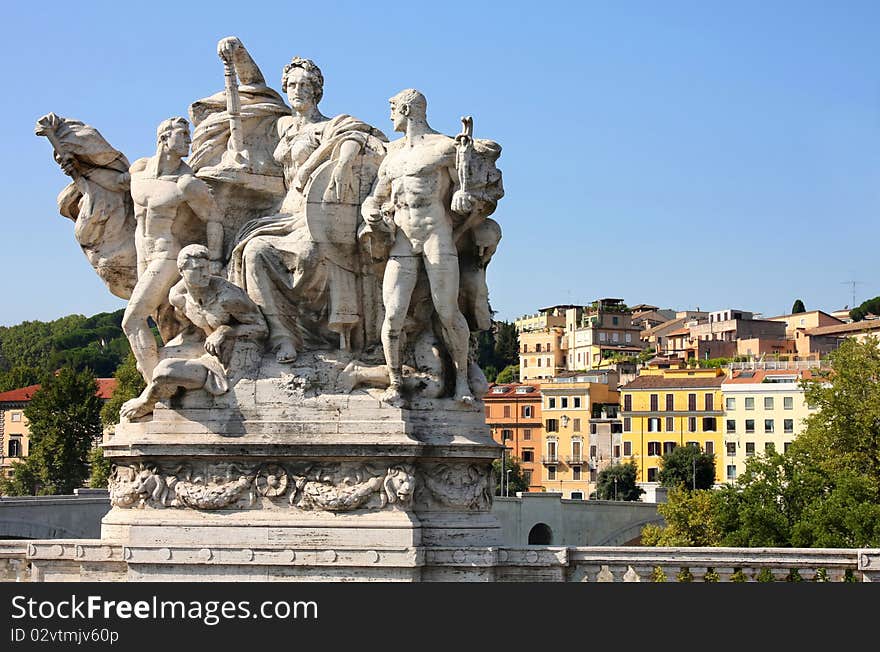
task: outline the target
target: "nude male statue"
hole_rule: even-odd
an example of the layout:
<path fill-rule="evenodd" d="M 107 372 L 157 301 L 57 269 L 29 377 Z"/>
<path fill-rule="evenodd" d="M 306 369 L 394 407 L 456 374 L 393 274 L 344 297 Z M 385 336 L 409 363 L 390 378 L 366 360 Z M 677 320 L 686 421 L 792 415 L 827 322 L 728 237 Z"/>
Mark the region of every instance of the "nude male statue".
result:
<path fill-rule="evenodd" d="M 172 305 L 193 326 L 181 335 L 181 341 L 192 335 L 205 336 L 202 355 L 194 358 L 167 357 L 157 364 L 150 380 L 141 395 L 124 403 L 120 411 L 121 418 L 130 420 L 151 413 L 157 401 L 169 398 L 180 388 L 190 390 L 203 388 L 211 394 L 218 395 L 228 391 L 227 366 L 234 341 L 238 339 L 262 340 L 268 335 L 268 327 L 260 310 L 244 291 L 222 277 L 212 274 L 208 247 L 192 243 L 180 250 L 175 264 L 183 278 L 170 289 L 169 298 Z"/>
<path fill-rule="evenodd" d="M 135 239 L 138 262 L 138 278 L 123 317 L 122 327 L 129 340 L 139 370 L 147 383 L 151 381 L 158 359 L 157 345 L 147 320 L 167 301 L 169 291 L 179 278 L 176 259 L 182 245 L 179 234 L 192 215 L 206 223 L 208 250 L 213 261 L 219 261 L 222 254 L 223 227 L 209 188 L 205 182 L 195 177 L 193 171 L 182 159 L 189 154 L 190 143 L 189 124 L 185 118 L 175 117 L 162 121 L 157 130 L 157 152 L 155 156 L 137 160 L 131 167 L 131 191 L 137 224 Z"/>
<path fill-rule="evenodd" d="M 369 229 L 389 231 L 393 239 L 384 275 L 382 292 L 385 311 L 381 337 L 391 382 L 382 399 L 400 405 L 402 380 L 401 335 L 418 275 L 420 265 L 424 265 L 434 306 L 440 321 L 443 340 L 451 356 L 455 371 L 455 399 L 466 404 L 474 403 L 474 398 L 468 380 L 468 354 L 469 326 L 459 307 L 459 261 L 453 234 L 453 218 L 449 210 L 467 216 L 473 207 L 474 197 L 459 188 L 456 167 L 456 145 L 455 140 L 434 130 L 427 124 L 425 96 L 413 89 L 407 89 L 390 98 L 391 118 L 395 130 L 404 133 L 404 137 L 392 143 L 379 169 L 375 188 L 362 205 L 362 214 Z"/>

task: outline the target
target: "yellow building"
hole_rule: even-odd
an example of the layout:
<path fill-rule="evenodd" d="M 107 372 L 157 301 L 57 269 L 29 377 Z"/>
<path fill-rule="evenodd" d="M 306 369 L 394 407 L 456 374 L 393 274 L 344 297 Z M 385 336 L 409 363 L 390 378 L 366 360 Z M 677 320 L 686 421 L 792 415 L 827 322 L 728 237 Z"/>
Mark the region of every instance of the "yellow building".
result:
<path fill-rule="evenodd" d="M 722 385 L 725 412 L 724 425 L 724 447 L 722 453 L 726 481 L 734 481 L 745 469 L 746 460 L 771 448 L 783 453 L 803 428 L 805 418 L 813 412 L 808 408 L 798 381 L 811 376 L 809 370 L 736 370 Z"/>
<path fill-rule="evenodd" d="M 603 407 L 618 404 L 617 375 L 613 372 L 597 371 L 564 375 L 541 383 L 541 392 L 543 397 L 542 416 L 544 423 L 544 438 L 541 462 L 543 473 L 541 484 L 545 491 L 562 493 L 563 498 L 586 499 L 595 487 L 596 454 L 591 461 L 590 421 L 593 416 L 599 417 Z"/>
<path fill-rule="evenodd" d="M 549 379 L 564 371 L 566 367 L 566 360 L 563 345 L 563 327 L 549 327 L 541 330 L 525 331 L 519 333 L 520 360 L 520 381 Z"/>
<path fill-rule="evenodd" d="M 638 483 L 658 483 L 662 455 L 680 445 L 695 445 L 707 453 L 714 453 L 716 457 L 716 483 L 724 482 L 724 462 L 721 449 L 722 441 L 721 422 L 723 417 L 722 386 L 725 376 L 722 369 L 645 369 L 641 375 L 620 389 L 622 426 L 623 461 L 635 461 L 638 466 Z"/>

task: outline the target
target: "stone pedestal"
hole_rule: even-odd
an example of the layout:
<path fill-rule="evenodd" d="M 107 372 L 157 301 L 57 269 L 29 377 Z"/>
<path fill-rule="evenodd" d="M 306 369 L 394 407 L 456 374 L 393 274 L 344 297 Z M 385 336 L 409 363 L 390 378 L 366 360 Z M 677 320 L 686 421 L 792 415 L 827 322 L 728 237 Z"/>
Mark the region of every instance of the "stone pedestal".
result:
<path fill-rule="evenodd" d="M 91 579 L 208 580 L 212 579 L 395 580 L 417 581 L 422 578 L 426 549 L 484 549 L 502 544 L 500 525 L 490 511 L 494 490 L 490 464 L 500 451 L 484 421 L 482 403 L 463 405 L 449 399 L 422 399 L 400 409 L 379 400 L 374 390 L 342 394 L 312 393 L 309 378 L 328 384 L 323 375 L 339 367 L 333 360 L 305 360 L 302 368 L 261 369 L 257 380 L 238 378 L 231 391 L 216 398 L 199 391 L 157 406 L 149 421 L 120 424 L 104 444 L 105 454 L 114 464 L 110 485 L 111 509 L 102 521 L 101 541 L 59 543 L 40 547 L 33 558 L 43 577 L 68 575 L 76 565 Z M 278 365 L 266 355 L 260 366 Z"/>

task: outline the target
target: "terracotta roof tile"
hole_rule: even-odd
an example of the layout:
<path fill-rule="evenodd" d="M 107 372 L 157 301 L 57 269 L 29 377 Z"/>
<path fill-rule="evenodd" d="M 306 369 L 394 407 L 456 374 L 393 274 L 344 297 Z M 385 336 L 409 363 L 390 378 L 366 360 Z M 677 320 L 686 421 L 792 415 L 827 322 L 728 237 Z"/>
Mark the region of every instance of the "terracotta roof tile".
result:
<path fill-rule="evenodd" d="M 809 329 L 805 332 L 809 335 L 845 335 L 852 333 L 877 330 L 880 331 L 880 319 L 875 320 L 866 320 L 855 322 L 838 324 Z"/>
<path fill-rule="evenodd" d="M 25 402 L 30 401 L 34 393 L 40 389 L 41 384 L 37 384 L 0 393 L 0 403 L 11 402 Z M 116 378 L 97 378 L 98 387 L 97 396 L 103 399 L 109 399 L 117 384 Z"/>

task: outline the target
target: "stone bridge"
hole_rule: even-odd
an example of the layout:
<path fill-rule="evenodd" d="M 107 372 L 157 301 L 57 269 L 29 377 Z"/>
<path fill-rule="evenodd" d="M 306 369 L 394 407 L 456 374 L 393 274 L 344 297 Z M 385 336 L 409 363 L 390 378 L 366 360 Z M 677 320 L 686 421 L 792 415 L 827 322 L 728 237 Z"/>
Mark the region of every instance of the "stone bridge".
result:
<path fill-rule="evenodd" d="M 515 498 L 496 497 L 493 510 L 501 524 L 505 544 L 512 546 L 535 545 L 571 546 L 617 546 L 637 544 L 642 526 L 648 523 L 663 523 L 655 504 L 638 502 L 565 500 L 557 492 L 523 494 Z M 77 539 L 100 538 L 100 521 L 110 508 L 106 490 L 80 489 L 73 496 L 0 497 L 0 539 Z"/>
<path fill-rule="evenodd" d="M 639 542 L 641 529 L 648 523 L 664 524 L 663 518 L 658 514 L 656 503 L 591 500 L 587 501 L 562 499 L 561 494 L 553 492 L 519 494 L 516 498 L 495 497 L 493 511 L 501 523 L 505 545 L 514 546 L 535 545 L 576 547 L 593 546 L 619 546 L 634 545 Z"/>
<path fill-rule="evenodd" d="M 79 489 L 74 495 L 48 496 L 0 497 L 0 539 L 15 539 L 100 538 L 100 521 L 110 508 L 107 490 Z"/>

